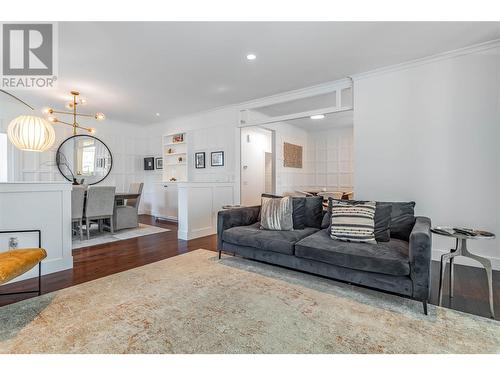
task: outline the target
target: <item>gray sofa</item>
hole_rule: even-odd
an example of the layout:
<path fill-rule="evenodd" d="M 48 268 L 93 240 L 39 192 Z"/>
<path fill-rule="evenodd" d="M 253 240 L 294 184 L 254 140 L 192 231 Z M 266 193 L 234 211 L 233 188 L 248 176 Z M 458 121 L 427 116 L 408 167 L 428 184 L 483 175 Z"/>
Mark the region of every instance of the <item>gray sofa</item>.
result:
<path fill-rule="evenodd" d="M 391 226 L 398 238 L 391 237 L 389 241 L 375 244 L 344 242 L 331 239 L 322 212 L 318 222 L 318 212 L 313 212 L 306 207 L 305 228 L 291 231 L 272 231 L 260 229 L 260 206 L 226 210 L 218 212 L 218 225 L 217 229 L 219 257 L 223 251 L 251 259 L 323 276 L 401 295 L 423 302 L 424 313 L 427 314 L 427 301 L 429 297 L 431 246 L 430 219 L 425 217 L 413 217 L 413 206 L 410 215 L 411 224 L 406 235 L 397 232 L 399 223 L 396 218 L 391 219 Z M 393 206 L 393 213 L 399 209 L 398 203 L 386 203 Z"/>

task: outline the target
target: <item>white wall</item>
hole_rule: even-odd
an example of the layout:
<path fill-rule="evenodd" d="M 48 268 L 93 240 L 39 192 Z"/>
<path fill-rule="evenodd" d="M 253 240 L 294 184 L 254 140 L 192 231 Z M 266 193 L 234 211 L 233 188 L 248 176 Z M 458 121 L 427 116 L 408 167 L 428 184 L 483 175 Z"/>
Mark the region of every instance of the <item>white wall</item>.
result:
<path fill-rule="evenodd" d="M 500 96 L 500 62 L 498 50 L 450 58 L 355 80 L 354 91 L 355 108 L 354 113 L 354 148 L 356 197 L 362 199 L 416 201 L 416 214 L 430 216 L 434 225 L 456 225 L 486 229 L 500 235 L 500 202 L 499 198 L 500 178 L 499 162 Z M 494 262 L 496 269 L 500 267 L 500 240 L 470 241 L 470 248 L 476 253 L 490 257 Z M 434 235 L 434 257 L 453 246 L 453 241 Z"/>
<path fill-rule="evenodd" d="M 253 127 L 251 128 L 245 128 L 241 130 L 241 162 L 242 166 L 241 173 L 241 204 L 247 206 L 259 205 L 261 200 L 261 195 L 263 192 L 274 193 L 270 190 L 266 192 L 266 159 L 265 155 L 272 152 L 272 135 L 271 131 Z"/>
<path fill-rule="evenodd" d="M 6 134 L 1 132 L 0 133 L 0 182 L 6 182 L 8 179 L 8 157 L 7 159 L 8 151 L 8 139 Z"/>
<path fill-rule="evenodd" d="M 344 127 L 334 127 L 330 129 L 309 133 L 308 140 L 308 180 L 311 186 L 320 189 L 325 189 L 328 191 L 353 191 L 353 126 L 346 126 Z"/>
<path fill-rule="evenodd" d="M 42 263 L 42 274 L 47 274 L 73 268 L 73 262 L 71 244 L 71 186 L 69 182 L 63 183 L 55 183 L 0 183 L 0 229 L 5 230 L 16 230 L 37 229 L 41 230 L 41 245 L 47 252 L 47 256 Z M 18 248 L 38 247 L 38 237 L 36 233 L 8 233 L 0 235 L 0 253 L 8 249 L 9 238 L 15 236 L 18 240 Z M 38 268 L 36 267 L 11 281 L 14 282 L 37 276 Z"/>
<path fill-rule="evenodd" d="M 161 156 L 161 138 L 156 137 L 138 126 L 108 119 L 101 122 L 89 120 L 85 124 L 96 128 L 95 136 L 107 144 L 113 156 L 113 165 L 110 175 L 100 185 L 115 185 L 118 191 L 127 191 L 130 183 L 144 181 L 148 188 L 155 182 L 161 181 L 161 171 L 143 171 L 143 158 L 147 156 Z M 65 125 L 55 124 L 54 128 L 56 133 L 56 141 L 51 149 L 42 153 L 35 153 L 18 150 L 8 141 L 9 168 L 8 181 L 39 181 L 43 182 L 58 181 L 65 181 L 55 165 L 55 153 L 63 140 L 72 135 L 72 128 Z M 42 116 L 40 112 L 33 112 L 3 96 L 0 99 L 0 133 L 6 133 L 9 122 L 14 118 L 22 114 L 29 114 Z M 141 203 L 141 212 L 148 201 L 144 200 Z"/>
<path fill-rule="evenodd" d="M 308 179 L 308 132 L 302 128 L 286 123 L 280 122 L 269 126 L 269 128 L 275 130 L 276 148 L 276 192 L 278 195 L 298 190 L 302 190 L 309 184 Z M 303 152 L 303 164 L 302 168 L 296 168 L 284 167 L 284 142 L 302 146 Z"/>

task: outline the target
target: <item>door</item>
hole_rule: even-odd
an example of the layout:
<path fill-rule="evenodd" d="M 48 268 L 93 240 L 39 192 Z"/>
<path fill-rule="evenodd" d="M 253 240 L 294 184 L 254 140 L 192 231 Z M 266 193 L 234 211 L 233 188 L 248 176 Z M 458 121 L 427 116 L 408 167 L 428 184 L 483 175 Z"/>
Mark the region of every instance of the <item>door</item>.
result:
<path fill-rule="evenodd" d="M 257 127 L 249 127 L 241 130 L 241 204 L 245 206 L 260 205 L 261 197 L 261 193 L 274 193 L 274 176 L 273 131 Z"/>

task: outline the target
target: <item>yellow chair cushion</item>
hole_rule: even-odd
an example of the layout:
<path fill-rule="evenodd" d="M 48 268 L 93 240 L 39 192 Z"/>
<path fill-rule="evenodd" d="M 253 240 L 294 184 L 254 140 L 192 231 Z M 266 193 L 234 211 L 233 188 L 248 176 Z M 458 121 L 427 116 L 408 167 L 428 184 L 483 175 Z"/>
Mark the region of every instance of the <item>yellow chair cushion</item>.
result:
<path fill-rule="evenodd" d="M 5 283 L 28 271 L 36 265 L 47 256 L 45 249 L 41 248 L 28 248 L 26 249 L 22 249 L 9 251 L 0 253 L 0 285 Z"/>

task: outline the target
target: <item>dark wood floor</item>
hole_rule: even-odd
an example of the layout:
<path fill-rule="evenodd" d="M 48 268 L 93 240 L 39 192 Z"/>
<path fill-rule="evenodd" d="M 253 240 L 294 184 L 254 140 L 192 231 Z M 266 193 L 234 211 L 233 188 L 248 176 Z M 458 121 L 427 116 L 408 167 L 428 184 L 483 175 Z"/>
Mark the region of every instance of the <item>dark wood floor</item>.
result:
<path fill-rule="evenodd" d="M 140 220 L 143 224 L 157 225 L 172 230 L 167 232 L 100 245 L 73 250 L 73 269 L 47 275 L 42 277 L 42 292 L 46 293 L 68 287 L 171 257 L 190 251 L 202 248 L 216 251 L 216 239 L 215 235 L 187 241 L 177 239 L 177 224 L 165 221 L 155 222 L 151 216 L 141 215 Z M 447 292 L 449 284 L 445 283 L 444 306 L 479 315 L 489 317 L 488 299 L 486 277 L 484 270 L 480 268 L 457 265 L 455 273 L 455 298 L 450 299 Z M 36 289 L 36 278 L 0 287 L 0 293 L 30 289 Z M 432 289 L 431 304 L 437 304 L 437 300 L 439 277 L 439 262 L 433 262 L 431 275 Z M 494 271 L 493 277 L 495 296 L 495 310 L 500 321 L 500 272 Z M 10 304 L 36 295 L 0 296 L 0 306 Z"/>

